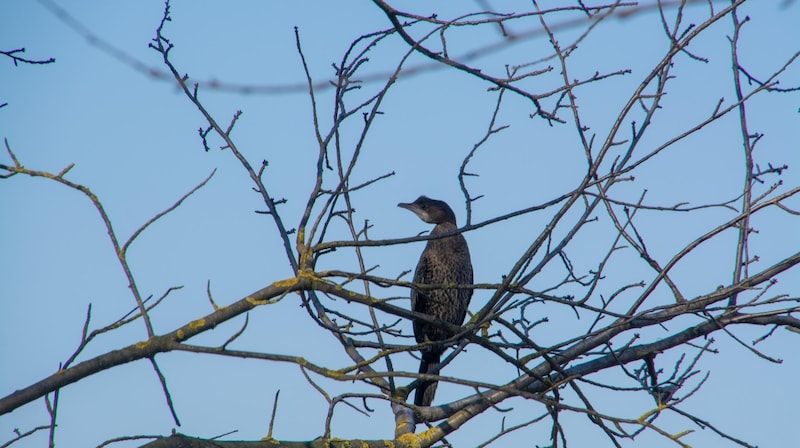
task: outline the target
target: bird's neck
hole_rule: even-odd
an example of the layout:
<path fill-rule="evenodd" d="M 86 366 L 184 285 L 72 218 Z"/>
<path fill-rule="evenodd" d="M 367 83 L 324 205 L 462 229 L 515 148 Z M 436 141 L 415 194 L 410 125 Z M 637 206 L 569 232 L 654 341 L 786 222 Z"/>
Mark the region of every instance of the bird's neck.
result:
<path fill-rule="evenodd" d="M 431 232 L 431 235 L 435 235 L 445 233 L 451 232 L 457 230 L 457 226 L 453 223 L 449 222 L 444 222 L 436 225 Z"/>

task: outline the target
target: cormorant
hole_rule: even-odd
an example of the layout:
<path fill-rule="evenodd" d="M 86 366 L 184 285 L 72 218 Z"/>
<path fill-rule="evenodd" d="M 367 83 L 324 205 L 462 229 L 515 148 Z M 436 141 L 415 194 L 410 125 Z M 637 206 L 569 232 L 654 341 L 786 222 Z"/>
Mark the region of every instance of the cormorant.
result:
<path fill-rule="evenodd" d="M 430 285 L 465 285 L 473 283 L 473 270 L 466 240 L 460 233 L 445 238 L 429 240 L 419 260 L 413 280 L 415 284 Z M 411 307 L 413 311 L 426 314 L 458 327 L 463 323 L 472 294 L 472 289 L 429 289 L 423 290 L 411 289 Z M 397 206 L 410 210 L 426 223 L 436 224 L 430 234 L 435 235 L 457 230 L 455 214 L 445 202 L 421 196 L 412 203 L 401 203 Z M 452 337 L 454 333 L 440 326 L 416 321 L 412 324 L 417 343 L 435 342 Z M 445 346 L 435 344 L 422 348 L 419 373 L 430 373 L 438 365 Z M 437 386 L 437 381 L 422 381 L 416 390 L 414 404 L 418 406 L 431 406 Z"/>

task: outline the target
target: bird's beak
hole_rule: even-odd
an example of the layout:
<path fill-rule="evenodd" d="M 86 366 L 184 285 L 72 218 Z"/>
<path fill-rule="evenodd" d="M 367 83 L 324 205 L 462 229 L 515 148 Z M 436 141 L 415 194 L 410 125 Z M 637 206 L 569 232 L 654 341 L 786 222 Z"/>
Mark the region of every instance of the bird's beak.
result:
<path fill-rule="evenodd" d="M 422 211 L 416 203 L 399 203 L 398 206 L 399 207 L 406 209 L 410 211 L 422 219 L 425 220 L 422 216 L 423 211 Z"/>
<path fill-rule="evenodd" d="M 427 215 L 426 211 L 420 208 L 418 204 L 414 203 L 399 203 L 397 206 L 408 210 L 413 213 L 419 218 L 425 222 L 431 222 Z"/>

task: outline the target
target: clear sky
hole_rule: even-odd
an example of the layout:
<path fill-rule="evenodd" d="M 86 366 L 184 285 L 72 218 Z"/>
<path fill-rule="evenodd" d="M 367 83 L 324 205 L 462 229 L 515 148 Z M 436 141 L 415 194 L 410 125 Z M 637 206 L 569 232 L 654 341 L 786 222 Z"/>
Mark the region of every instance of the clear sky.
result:
<path fill-rule="evenodd" d="M 163 1 L 76 1 L 58 2 L 80 25 L 54 13 L 49 1 L 0 0 L 0 51 L 24 48 L 27 59 L 56 58 L 54 65 L 14 65 L 0 58 L 0 134 L 27 168 L 56 173 L 74 162 L 67 178 L 90 188 L 99 197 L 122 240 L 217 169 L 211 181 L 178 209 L 145 231 L 129 251 L 129 261 L 143 296 L 159 296 L 172 286 L 179 286 L 152 317 L 157 333 L 164 333 L 212 311 L 205 294 L 208 281 L 217 303 L 227 304 L 292 273 L 270 219 L 252 211 L 263 208 L 240 164 L 212 138 L 212 151 L 204 152 L 197 131 L 206 122 L 176 86 L 149 70 L 167 71 L 149 45 L 163 12 Z M 201 88 L 200 99 L 223 124 L 242 109 L 233 137 L 250 161 L 269 160 L 265 178 L 272 195 L 289 201 L 280 208 L 288 227 L 296 226 L 313 180 L 316 145 L 302 67 L 295 47 L 293 27 L 298 26 L 309 70 L 318 84 L 333 79 L 333 67 L 354 37 L 391 26 L 372 2 L 243 2 L 175 1 L 165 34 L 174 42 L 173 63 L 192 79 L 229 85 L 280 88 L 282 94 Z M 135 303 L 96 210 L 84 196 L 52 181 L 15 176 L 0 183 L 0 396 L 51 375 L 77 347 L 88 304 L 92 303 L 92 329 L 109 324 L 128 312 Z M 402 78 L 385 100 L 380 118 L 367 139 L 353 182 L 360 183 L 393 171 L 394 175 L 355 195 L 357 222 L 370 221 L 372 239 L 413 236 L 429 228 L 396 205 L 424 194 L 449 201 L 462 224 L 466 214 L 456 175 L 462 159 L 485 133 L 497 96 L 486 83 L 450 70 L 430 69 Z M 275 391 L 282 391 L 273 436 L 287 440 L 307 440 L 321 435 L 327 406 L 295 366 L 172 352 L 157 358 L 170 387 L 184 433 L 207 438 L 237 430 L 230 438 L 253 440 L 265 436 Z M 696 368 L 710 379 L 682 407 L 734 436 L 762 447 L 797 445 L 800 360 L 797 335 L 781 329 L 757 348 L 784 362 L 779 365 L 764 361 L 721 332 L 715 336 L 718 354 L 704 356 Z M 573 127 L 529 118 L 531 103 L 510 94 L 497 124 L 510 126 L 479 151 L 470 168 L 481 176 L 468 180 L 472 194 L 485 196 L 473 206 L 473 223 L 551 199 L 576 186 L 586 165 Z M 118 435 L 167 434 L 175 427 L 150 364 L 137 361 L 102 373 L 62 389 L 58 418 L 58 446 L 95 446 Z M 647 203 L 659 205 L 720 203 L 736 197 L 742 185 L 742 149 L 735 117 L 730 117 L 681 142 L 637 171 L 635 180 L 619 187 L 616 198 L 634 202 L 647 189 Z M 602 141 L 620 107 L 667 46 L 657 12 L 626 20 L 612 19 L 597 28 L 575 51 L 573 78 L 631 68 L 631 73 L 579 91 L 583 116 Z M 679 57 L 663 109 L 642 147 L 653 148 L 709 115 L 720 98 L 733 101 L 730 70 L 730 20 L 723 20 L 690 48 L 709 62 Z M 273 306 L 255 309 L 237 348 L 299 355 L 336 369 L 351 363 L 336 341 L 310 321 L 294 295 Z M 752 16 L 742 32 L 741 58 L 754 76 L 766 79 L 799 49 L 798 2 L 749 2 L 739 14 Z M 758 144 L 757 162 L 791 167 L 781 177 L 787 189 L 800 185 L 800 95 L 761 95 L 750 108 L 749 129 L 766 134 Z M 547 219 L 536 214 L 468 233 L 478 282 L 498 282 Z M 715 209 L 689 214 L 642 213 L 640 224 L 652 252 L 663 262 L 690 241 L 734 216 L 730 210 Z M 731 231 L 689 256 L 673 272 L 690 298 L 730 282 L 736 238 Z M 797 220 L 773 211 L 755 219 L 751 253 L 761 259 L 751 267 L 753 273 L 798 251 L 800 243 Z M 395 426 L 386 403 L 373 400 L 371 417 L 338 407 L 333 429 L 336 437 L 390 438 Z M 553 51 L 541 34 L 473 61 L 500 76 L 504 65 L 541 60 Z M 393 278 L 416 263 L 422 243 L 366 250 L 377 275 Z M 592 269 L 613 237 L 605 223 L 577 238 L 568 254 L 578 270 Z M 41 399 L 0 418 L 0 443 L 49 420 Z M 543 345 L 581 334 L 588 324 L 570 314 L 542 307 L 553 321 L 534 336 Z M 652 279 L 652 272 L 630 251 L 606 274 L 619 276 L 597 291 L 608 295 L 624 283 Z M 408 48 L 393 36 L 374 50 L 361 72 L 364 77 L 388 73 Z M 456 447 L 474 446 L 499 431 L 504 414 L 488 413 L 450 438 Z M 145 339 L 144 325 L 137 323 L 91 343 L 79 361 Z M 563 415 L 572 446 L 606 446 L 602 434 L 581 415 Z M 592 397 L 607 413 L 636 419 L 653 405 L 596 391 Z M 495 29 L 454 31 L 449 50 L 457 55 L 499 40 Z M 734 446 L 684 419 L 665 416 L 670 431 L 696 430 L 684 440 L 694 446 Z M 496 368 L 476 349 L 447 368 L 474 373 L 473 378 L 492 378 Z M 461 13 L 449 2 L 399 2 L 396 7 L 452 19 Z M 496 446 L 547 445 L 549 425 L 504 437 Z M 190 342 L 218 346 L 242 326 L 240 318 Z M 505 424 L 518 424 L 543 412 L 537 403 L 517 401 Z M 650 431 L 625 446 L 677 446 Z M 774 293 L 799 294 L 797 269 L 782 278 Z M 331 89 L 319 90 L 322 126 L 331 126 Z M 557 75 L 527 80 L 524 87 L 541 92 L 557 87 Z M 325 258 L 320 268 L 358 269 L 351 256 Z M 748 344 L 766 332 L 764 328 L 735 328 L 735 336 Z M 464 389 L 440 386 L 438 402 L 470 394 Z M 375 390 L 320 380 L 333 393 Z M 366 82 L 350 103 L 374 94 L 380 84 Z M 557 30 L 564 43 L 577 39 L 584 27 Z M 46 446 L 46 431 L 13 446 Z M 685 22 L 702 19 L 709 5 L 690 7 Z M 344 128 L 343 139 L 352 146 L 358 134 L 357 121 Z M 537 28 L 538 20 L 517 21 L 513 33 Z M 796 63 L 782 79 L 797 87 L 800 77 Z M 534 280 L 532 288 L 551 286 L 557 275 Z M 413 55 L 407 67 L 423 67 L 431 61 Z M 398 367 L 415 371 L 415 360 L 397 358 Z M 83 27 L 103 41 L 91 43 L 75 27 Z M 479 291 L 470 309 L 478 309 L 489 295 Z M 375 289 L 373 294 L 404 295 L 407 291 Z M 664 354 L 665 370 L 682 352 Z M 480 2 L 464 2 L 464 10 L 479 9 Z M 531 9 L 525 1 L 504 11 Z M 515 375 L 498 367 L 504 382 Z M 12 164 L 4 149 L 0 163 Z M 800 210 L 796 198 L 786 204 Z M 682 329 L 679 321 L 665 331 Z"/>

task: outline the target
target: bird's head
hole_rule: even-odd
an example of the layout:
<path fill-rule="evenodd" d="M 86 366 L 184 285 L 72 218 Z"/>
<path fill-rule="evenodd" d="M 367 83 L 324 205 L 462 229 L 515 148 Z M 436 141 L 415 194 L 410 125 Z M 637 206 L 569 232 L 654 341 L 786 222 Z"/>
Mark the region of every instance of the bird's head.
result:
<path fill-rule="evenodd" d="M 452 209 L 443 201 L 432 199 L 425 196 L 421 196 L 412 203 L 399 203 L 398 207 L 404 208 L 414 213 L 426 223 L 439 224 L 448 222 L 456 225 L 456 220 L 455 215 Z"/>

